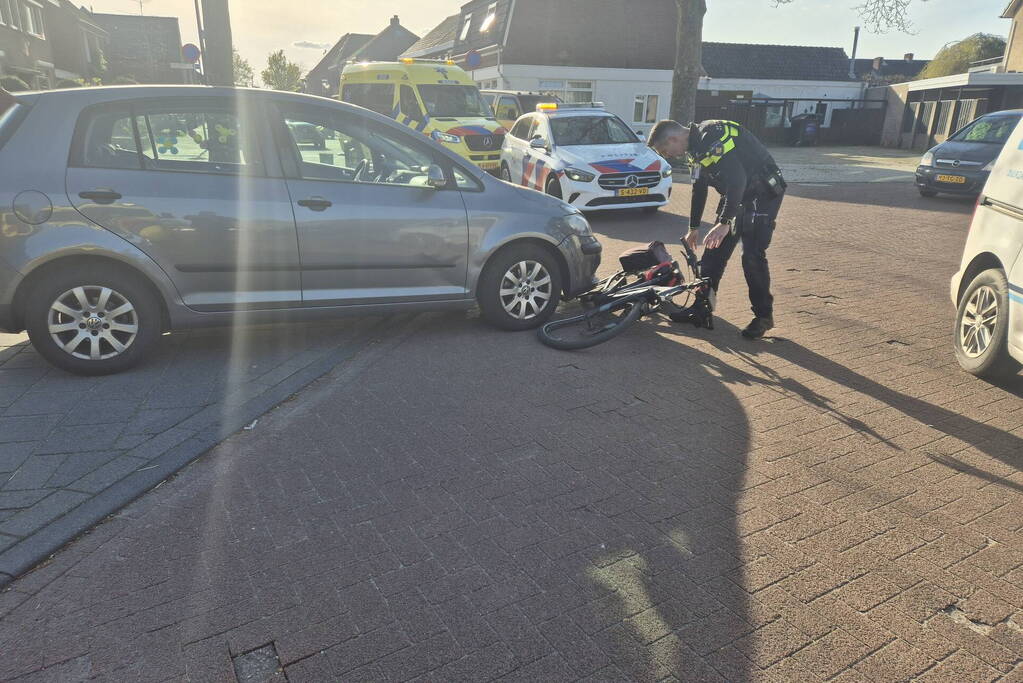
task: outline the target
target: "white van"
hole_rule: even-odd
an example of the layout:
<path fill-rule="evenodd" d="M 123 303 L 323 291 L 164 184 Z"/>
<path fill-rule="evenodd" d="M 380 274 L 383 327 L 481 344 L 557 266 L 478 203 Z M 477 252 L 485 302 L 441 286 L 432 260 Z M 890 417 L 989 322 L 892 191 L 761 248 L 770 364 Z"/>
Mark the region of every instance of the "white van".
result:
<path fill-rule="evenodd" d="M 1015 128 L 1002 150 L 979 197 L 960 268 L 951 281 L 951 295 L 957 310 L 954 347 L 957 360 L 966 371 L 979 376 L 996 378 L 1017 373 L 1023 363 L 1023 196 L 1023 123 Z"/>

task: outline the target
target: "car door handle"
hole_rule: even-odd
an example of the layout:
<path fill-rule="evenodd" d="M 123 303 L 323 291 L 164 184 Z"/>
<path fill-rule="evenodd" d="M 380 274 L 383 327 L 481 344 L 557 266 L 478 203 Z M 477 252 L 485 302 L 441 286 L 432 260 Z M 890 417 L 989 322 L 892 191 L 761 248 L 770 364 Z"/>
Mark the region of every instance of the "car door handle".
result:
<path fill-rule="evenodd" d="M 332 202 L 321 197 L 311 197 L 297 201 L 298 205 L 316 211 L 324 211 L 332 206 Z"/>
<path fill-rule="evenodd" d="M 80 198 L 94 201 L 99 204 L 110 204 L 122 198 L 122 194 L 110 189 L 96 189 L 98 190 L 84 191 L 79 193 Z"/>

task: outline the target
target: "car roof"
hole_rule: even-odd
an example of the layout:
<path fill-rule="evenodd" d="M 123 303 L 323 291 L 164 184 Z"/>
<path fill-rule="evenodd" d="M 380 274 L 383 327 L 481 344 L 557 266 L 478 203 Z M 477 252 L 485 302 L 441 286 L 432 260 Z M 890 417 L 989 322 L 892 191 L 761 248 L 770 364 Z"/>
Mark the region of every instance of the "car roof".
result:
<path fill-rule="evenodd" d="M 490 89 L 481 90 L 482 93 L 517 96 L 524 96 L 554 97 L 553 95 L 532 91 L 501 90 Z"/>
<path fill-rule="evenodd" d="M 543 110 L 535 112 L 549 117 L 567 117 L 590 116 L 596 116 L 615 117 L 615 114 L 604 109 L 566 109 L 562 110 Z"/>

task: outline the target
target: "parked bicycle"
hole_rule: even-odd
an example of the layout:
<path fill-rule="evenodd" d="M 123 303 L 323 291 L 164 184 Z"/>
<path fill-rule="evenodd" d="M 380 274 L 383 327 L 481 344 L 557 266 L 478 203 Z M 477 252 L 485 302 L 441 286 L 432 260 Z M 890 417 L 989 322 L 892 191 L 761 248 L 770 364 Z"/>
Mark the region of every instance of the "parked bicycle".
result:
<path fill-rule="evenodd" d="M 713 329 L 710 280 L 701 276 L 700 263 L 691 247 L 683 241 L 684 260 L 688 273 L 684 272 L 677 261 L 673 260 L 663 243 L 655 241 L 646 247 L 628 251 L 619 258 L 623 270 L 602 281 L 578 298 L 586 310 L 580 315 L 549 322 L 538 329 L 539 339 L 548 346 L 562 350 L 574 350 L 592 347 L 610 340 L 622 333 L 642 317 L 664 311 L 672 314 L 688 308 L 690 321 L 698 328 Z M 691 306 L 675 303 L 675 298 L 686 296 Z"/>

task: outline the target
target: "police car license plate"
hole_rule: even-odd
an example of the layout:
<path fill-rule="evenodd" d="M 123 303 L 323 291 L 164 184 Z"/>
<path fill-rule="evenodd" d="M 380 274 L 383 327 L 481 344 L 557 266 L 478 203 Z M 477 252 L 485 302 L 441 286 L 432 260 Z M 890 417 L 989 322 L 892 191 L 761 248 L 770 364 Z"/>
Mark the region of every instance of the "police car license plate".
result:
<path fill-rule="evenodd" d="M 966 177 L 954 175 L 948 175 L 940 174 L 936 176 L 936 181 L 941 182 L 955 184 L 965 184 L 967 180 Z"/>
<path fill-rule="evenodd" d="M 617 194 L 622 197 L 648 195 L 649 193 L 649 188 L 624 188 L 618 190 Z"/>

